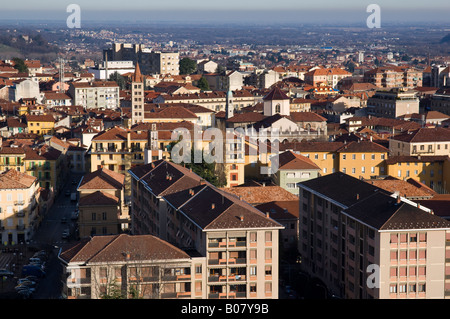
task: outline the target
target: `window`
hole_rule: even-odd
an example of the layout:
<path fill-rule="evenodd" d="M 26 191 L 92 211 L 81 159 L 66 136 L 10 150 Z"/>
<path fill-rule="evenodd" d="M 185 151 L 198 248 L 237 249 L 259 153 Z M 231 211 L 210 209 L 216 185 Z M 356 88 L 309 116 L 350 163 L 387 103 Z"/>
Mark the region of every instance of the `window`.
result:
<path fill-rule="evenodd" d="M 342 157 L 343 160 L 346 160 L 346 154 L 343 154 Z"/>
<path fill-rule="evenodd" d="M 267 231 L 266 233 L 265 231 L 265 241 L 268 242 L 272 242 L 272 233 L 271 231 Z"/>

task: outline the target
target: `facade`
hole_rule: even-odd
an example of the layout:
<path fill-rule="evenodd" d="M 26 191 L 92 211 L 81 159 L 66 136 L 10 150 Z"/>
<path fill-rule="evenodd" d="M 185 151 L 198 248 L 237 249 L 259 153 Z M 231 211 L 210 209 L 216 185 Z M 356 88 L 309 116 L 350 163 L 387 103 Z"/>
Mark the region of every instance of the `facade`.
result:
<path fill-rule="evenodd" d="M 84 109 L 116 109 L 120 107 L 119 98 L 119 86 L 113 81 L 96 81 L 92 82 L 72 82 L 69 87 L 68 93 L 72 99 L 72 105 L 78 105 L 83 106 Z"/>
<path fill-rule="evenodd" d="M 450 129 L 441 127 L 437 127 L 435 128 L 421 128 L 393 136 L 389 141 L 389 147 L 391 154 L 397 156 L 401 155 L 412 156 L 450 156 Z"/>
<path fill-rule="evenodd" d="M 303 142 L 280 144 L 280 150 L 283 151 L 289 150 L 302 155 L 308 158 L 318 166 L 321 170 L 321 175 L 326 175 L 338 172 L 342 172 L 357 178 L 371 178 L 371 176 L 377 176 L 386 174 L 385 160 L 388 158 L 389 150 L 382 146 L 371 141 L 354 141 L 349 143 L 343 142 Z"/>
<path fill-rule="evenodd" d="M 94 75 L 95 80 L 108 80 L 110 76 L 116 72 L 121 75 L 128 73 L 135 73 L 135 67 L 133 61 L 103 61 L 103 63 L 98 65 L 94 67 L 88 68 L 88 72 Z"/>
<path fill-rule="evenodd" d="M 109 235 L 118 234 L 127 229 L 129 221 L 128 207 L 125 203 L 125 176 L 105 168 L 101 168 L 83 176 L 78 186 L 77 190 L 79 194 L 79 215 L 78 219 L 79 237 L 84 238 L 97 235 Z"/>
<path fill-rule="evenodd" d="M 63 285 L 63 290 L 69 299 L 98 299 L 115 297 L 153 299 L 197 298 L 206 299 L 206 281 L 207 275 L 204 271 L 206 266 L 204 257 L 193 257 L 186 252 L 156 237 L 149 235 L 135 236 L 123 234 L 119 235 L 98 236 L 82 241 L 75 248 L 62 251 L 59 255 L 60 260 L 67 278 Z"/>
<path fill-rule="evenodd" d="M 320 166 L 318 166 L 308 158 L 302 155 L 297 154 L 291 151 L 279 153 L 277 161 L 279 166 L 277 171 L 272 175 L 272 179 L 275 184 L 298 196 L 297 183 L 306 180 L 319 177 L 321 172 Z M 271 166 L 273 167 L 274 163 L 272 158 Z"/>
<path fill-rule="evenodd" d="M 338 89 L 338 86 L 342 80 L 353 75 L 349 72 L 339 68 L 318 68 L 320 69 L 315 69 L 308 72 L 304 74 L 304 79 L 306 83 L 314 87 L 320 86 L 320 84 L 323 84 L 334 89 Z"/>
<path fill-rule="evenodd" d="M 364 73 L 363 81 L 367 83 L 371 83 L 376 86 L 380 88 L 406 88 L 411 89 L 422 86 L 422 71 L 409 67 L 387 66 L 375 68 Z"/>
<path fill-rule="evenodd" d="M 186 168 L 167 161 L 161 160 L 137 167 L 129 171 L 132 176 L 132 232 L 136 235 L 152 234 L 180 248 L 194 250 L 206 259 L 206 267 L 201 271 L 206 273 L 205 298 L 260 298 L 278 298 L 278 244 L 279 232 L 283 227 L 265 214 L 238 198 L 214 187 Z"/>
<path fill-rule="evenodd" d="M 337 173 L 300 183 L 300 232 L 299 249 L 302 256 L 302 267 L 313 276 L 319 277 L 333 293 L 347 299 L 444 299 L 449 294 L 447 280 L 449 268 L 445 258 L 448 250 L 447 240 L 450 236 L 449 222 L 435 215 L 427 208 L 342 173 Z"/>
<path fill-rule="evenodd" d="M 419 113 L 419 100 L 416 95 L 416 91 L 402 91 L 395 89 L 388 91 L 378 91 L 371 97 L 367 100 L 367 114 L 373 116 L 391 118 L 397 118 L 404 115 Z"/>
<path fill-rule="evenodd" d="M 53 132 L 55 125 L 55 118 L 50 114 L 44 114 L 42 115 L 27 115 L 26 117 L 26 121 L 29 134 L 30 133 L 32 133 L 40 135 L 50 134 Z"/>
<path fill-rule="evenodd" d="M 445 87 L 436 91 L 431 97 L 429 101 L 431 110 L 440 112 L 447 115 L 450 115 L 450 90 Z"/>
<path fill-rule="evenodd" d="M 30 240 L 39 224 L 38 197 L 38 193 L 39 185 L 36 178 L 26 174 L 18 172 L 14 168 L 0 173 L 0 201 L 1 239 L 3 245 L 12 245 L 26 242 Z"/>
<path fill-rule="evenodd" d="M 400 179 L 412 179 L 429 187 L 439 193 L 448 193 L 450 190 L 450 186 L 447 181 L 450 181 L 450 159 L 448 155 L 434 156 L 391 156 L 386 161 L 386 171 L 388 175 Z"/>

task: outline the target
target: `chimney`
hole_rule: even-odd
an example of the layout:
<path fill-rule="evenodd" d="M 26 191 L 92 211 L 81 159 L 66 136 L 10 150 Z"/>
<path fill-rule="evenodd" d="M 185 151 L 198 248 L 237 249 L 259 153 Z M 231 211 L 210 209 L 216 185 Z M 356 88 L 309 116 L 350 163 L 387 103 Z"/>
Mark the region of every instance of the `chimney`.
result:
<path fill-rule="evenodd" d="M 215 204 L 213 202 L 211 205 L 211 209 L 215 209 Z"/>
<path fill-rule="evenodd" d="M 266 217 L 269 218 L 270 216 L 269 212 L 266 212 Z"/>
<path fill-rule="evenodd" d="M 244 221 L 244 216 L 242 215 L 241 214 L 240 219 L 241 222 Z"/>
<path fill-rule="evenodd" d="M 359 196 L 360 198 L 359 194 L 356 194 L 356 199 L 359 200 Z"/>
<path fill-rule="evenodd" d="M 397 204 L 400 204 L 401 202 L 401 198 L 399 194 L 397 197 Z"/>

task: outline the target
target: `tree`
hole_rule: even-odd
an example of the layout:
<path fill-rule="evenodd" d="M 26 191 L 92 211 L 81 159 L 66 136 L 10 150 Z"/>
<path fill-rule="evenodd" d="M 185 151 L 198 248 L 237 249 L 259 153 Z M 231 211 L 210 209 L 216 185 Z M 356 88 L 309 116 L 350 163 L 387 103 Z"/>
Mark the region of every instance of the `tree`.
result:
<path fill-rule="evenodd" d="M 194 60 L 188 58 L 184 58 L 180 60 L 179 64 L 179 68 L 180 74 L 185 75 L 191 74 L 195 72 L 197 69 L 197 62 Z"/>
<path fill-rule="evenodd" d="M 109 76 L 109 80 L 111 81 L 115 81 L 118 85 L 121 90 L 127 89 L 126 88 L 126 81 L 124 77 L 116 71 L 117 72 L 115 72 Z"/>
<path fill-rule="evenodd" d="M 24 61 L 24 60 L 21 59 L 17 57 L 16 57 L 11 60 L 13 60 L 15 64 L 14 63 L 14 68 L 18 70 L 20 73 L 24 73 L 28 72 L 28 68 Z"/>
<path fill-rule="evenodd" d="M 198 82 L 197 87 L 198 87 L 203 91 L 209 91 L 210 89 L 209 84 L 206 79 L 207 78 L 201 77 Z"/>

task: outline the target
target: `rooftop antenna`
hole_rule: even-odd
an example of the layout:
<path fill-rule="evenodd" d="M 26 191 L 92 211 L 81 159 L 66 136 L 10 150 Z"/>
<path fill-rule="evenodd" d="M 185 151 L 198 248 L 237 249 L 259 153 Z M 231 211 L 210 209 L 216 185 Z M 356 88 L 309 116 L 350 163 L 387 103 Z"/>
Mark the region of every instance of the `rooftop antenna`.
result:
<path fill-rule="evenodd" d="M 64 92 L 63 88 L 64 80 L 64 60 L 63 58 L 59 58 L 59 83 L 60 81 L 59 89 L 59 93 L 63 93 Z"/>

